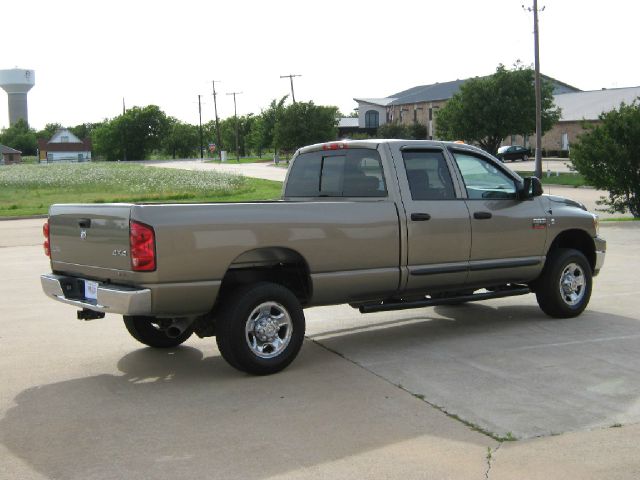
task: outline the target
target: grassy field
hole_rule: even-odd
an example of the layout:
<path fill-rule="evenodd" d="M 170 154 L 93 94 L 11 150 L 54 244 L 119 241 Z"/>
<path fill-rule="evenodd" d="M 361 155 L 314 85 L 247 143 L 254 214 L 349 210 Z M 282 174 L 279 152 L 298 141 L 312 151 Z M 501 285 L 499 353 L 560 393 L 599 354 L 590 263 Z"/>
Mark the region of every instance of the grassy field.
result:
<path fill-rule="evenodd" d="M 200 172 L 148 167 L 133 164 L 113 163 L 90 163 L 76 164 L 67 164 L 13 165 L 0 167 L 0 217 L 12 217 L 47 213 L 49 205 L 56 203 L 154 202 L 227 202 L 277 199 L 281 196 L 282 183 L 214 172 Z"/>
<path fill-rule="evenodd" d="M 541 180 L 542 184 L 562 185 L 579 187 L 588 185 L 583 176 L 577 173 L 562 173 L 558 176 L 553 175 L 548 178 L 544 172 Z M 533 176 L 534 172 L 528 171 L 516 171 L 520 176 L 524 178 L 524 177 Z"/>

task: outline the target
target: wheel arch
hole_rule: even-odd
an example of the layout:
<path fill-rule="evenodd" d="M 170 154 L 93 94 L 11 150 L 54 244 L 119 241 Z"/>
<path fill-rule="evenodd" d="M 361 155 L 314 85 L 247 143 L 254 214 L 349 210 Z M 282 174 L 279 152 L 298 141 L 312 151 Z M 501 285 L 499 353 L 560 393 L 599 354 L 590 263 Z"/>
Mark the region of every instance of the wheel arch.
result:
<path fill-rule="evenodd" d="M 579 251 L 584 254 L 588 261 L 592 271 L 592 274 L 595 270 L 596 262 L 596 253 L 595 244 L 592 237 L 586 231 L 579 229 L 572 229 L 563 231 L 556 236 L 551 244 L 547 253 L 547 259 L 554 250 L 565 248 L 571 248 Z"/>
<path fill-rule="evenodd" d="M 300 253 L 292 249 L 284 247 L 265 247 L 247 251 L 241 254 L 233 260 L 227 269 L 222 281 L 219 298 L 228 292 L 240 286 L 263 281 L 279 284 L 289 289 L 298 299 L 302 305 L 308 303 L 312 295 L 312 283 L 308 263 Z"/>

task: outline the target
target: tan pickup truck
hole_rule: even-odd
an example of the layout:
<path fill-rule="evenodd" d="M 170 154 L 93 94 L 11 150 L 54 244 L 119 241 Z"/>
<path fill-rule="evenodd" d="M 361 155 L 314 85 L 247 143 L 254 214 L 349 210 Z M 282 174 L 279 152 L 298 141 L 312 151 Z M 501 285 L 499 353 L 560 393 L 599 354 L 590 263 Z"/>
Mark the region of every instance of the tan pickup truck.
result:
<path fill-rule="evenodd" d="M 52 273 L 40 276 L 44 292 L 53 299 L 77 306 L 79 319 L 103 318 L 105 313 L 123 314 L 125 327 L 136 340 L 153 347 L 175 347 L 195 333 L 200 337 L 215 336 L 221 355 L 234 367 L 253 374 L 270 374 L 285 368 L 297 355 L 305 335 L 304 307 L 348 303 L 362 313 L 466 302 L 535 292 L 541 310 L 553 317 L 579 316 L 589 302 L 593 278 L 603 265 L 606 243 L 598 235 L 598 219 L 577 202 L 543 194 L 538 178 L 521 178 L 491 156 L 474 147 L 456 143 L 429 141 L 374 140 L 319 144 L 299 149 L 291 163 L 281 201 L 225 204 L 160 204 L 52 205 L 45 228 L 45 252 L 50 255 Z"/>

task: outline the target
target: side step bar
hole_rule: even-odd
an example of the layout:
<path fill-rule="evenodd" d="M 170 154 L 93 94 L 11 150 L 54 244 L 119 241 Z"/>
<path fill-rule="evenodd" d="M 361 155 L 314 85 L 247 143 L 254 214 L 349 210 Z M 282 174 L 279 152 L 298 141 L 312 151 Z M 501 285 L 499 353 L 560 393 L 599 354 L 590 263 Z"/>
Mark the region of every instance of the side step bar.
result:
<path fill-rule="evenodd" d="M 437 298 L 412 301 L 388 302 L 360 305 L 358 308 L 361 314 L 368 313 L 419 308 L 441 305 L 452 305 L 460 303 L 507 297 L 527 294 L 532 292 L 529 288 L 519 286 L 482 293 L 443 298 Z"/>

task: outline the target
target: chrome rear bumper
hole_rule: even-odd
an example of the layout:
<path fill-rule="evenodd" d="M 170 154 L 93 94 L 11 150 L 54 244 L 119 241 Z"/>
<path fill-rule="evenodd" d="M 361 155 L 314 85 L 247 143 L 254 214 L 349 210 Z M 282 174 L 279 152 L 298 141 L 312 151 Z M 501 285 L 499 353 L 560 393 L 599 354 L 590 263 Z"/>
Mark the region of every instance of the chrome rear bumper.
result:
<path fill-rule="evenodd" d="M 45 274 L 40 276 L 44 293 L 48 296 L 64 303 L 69 304 L 81 309 L 89 309 L 94 311 L 127 315 L 149 315 L 151 311 L 151 289 L 140 289 L 119 285 L 98 283 L 97 296 L 95 300 L 84 297 L 84 279 L 50 274 Z"/>

